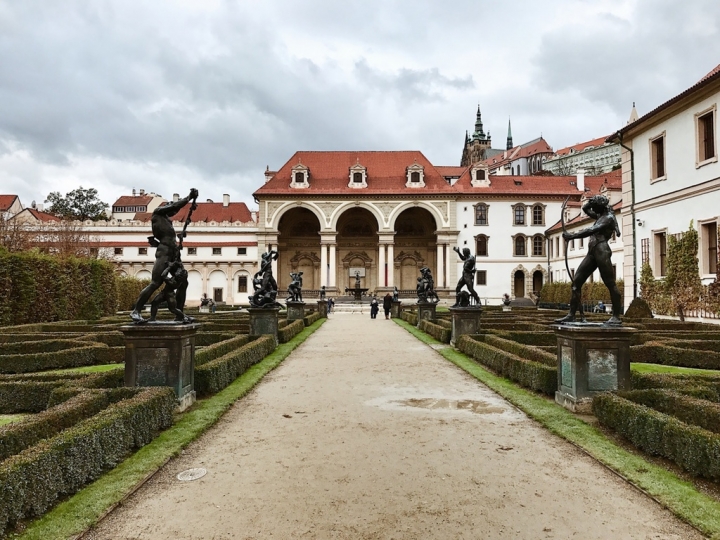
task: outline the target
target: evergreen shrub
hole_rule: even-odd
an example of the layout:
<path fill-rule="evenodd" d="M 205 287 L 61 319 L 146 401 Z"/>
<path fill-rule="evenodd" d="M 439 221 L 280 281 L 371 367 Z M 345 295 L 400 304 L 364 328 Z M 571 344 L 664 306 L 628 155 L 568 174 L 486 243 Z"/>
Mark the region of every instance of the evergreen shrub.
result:
<path fill-rule="evenodd" d="M 419 329 L 428 334 L 437 340 L 443 343 L 450 343 L 452 331 L 445 327 L 427 320 L 422 320 L 419 325 Z"/>
<path fill-rule="evenodd" d="M 288 342 L 305 328 L 305 324 L 302 319 L 298 319 L 289 323 L 283 327 L 278 329 L 278 339 L 280 343 L 286 343 Z"/>

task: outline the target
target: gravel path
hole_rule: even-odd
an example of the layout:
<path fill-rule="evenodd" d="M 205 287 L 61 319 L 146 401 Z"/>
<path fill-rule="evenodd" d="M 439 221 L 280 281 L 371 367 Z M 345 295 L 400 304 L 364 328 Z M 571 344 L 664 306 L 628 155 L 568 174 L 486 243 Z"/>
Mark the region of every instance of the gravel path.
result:
<path fill-rule="evenodd" d="M 564 441 L 550 434 L 522 413 L 393 322 L 364 315 L 336 314 L 204 435 L 107 518 L 90 537 L 94 539 L 455 539 L 701 539 L 701 535 Z M 193 467 L 205 467 L 208 475 L 192 482 L 179 482 L 176 474 Z"/>

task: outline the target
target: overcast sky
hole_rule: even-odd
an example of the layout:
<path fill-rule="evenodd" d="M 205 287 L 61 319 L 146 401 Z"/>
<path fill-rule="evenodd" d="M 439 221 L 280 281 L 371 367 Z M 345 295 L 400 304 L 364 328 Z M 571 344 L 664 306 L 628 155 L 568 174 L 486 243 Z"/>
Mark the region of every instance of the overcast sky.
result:
<path fill-rule="evenodd" d="M 279 169 L 296 150 L 421 150 L 435 165 L 459 165 L 465 129 L 472 130 L 478 102 L 495 147 L 504 148 L 508 117 L 511 117 L 515 144 L 543 135 L 555 149 L 610 133 L 625 124 L 634 100 L 641 115 L 688 87 L 720 63 L 720 7 L 717 0 L 559 0 L 374 1 L 300 0 L 274 1 L 0 0 L 0 193 L 19 193 L 24 204 L 43 201 L 50 191 L 94 186 L 107 203 L 137 187 L 156 191 L 167 197 L 197 186 L 203 200 L 230 193 L 233 200 L 252 202 L 251 193 L 262 184 L 264 168 Z"/>

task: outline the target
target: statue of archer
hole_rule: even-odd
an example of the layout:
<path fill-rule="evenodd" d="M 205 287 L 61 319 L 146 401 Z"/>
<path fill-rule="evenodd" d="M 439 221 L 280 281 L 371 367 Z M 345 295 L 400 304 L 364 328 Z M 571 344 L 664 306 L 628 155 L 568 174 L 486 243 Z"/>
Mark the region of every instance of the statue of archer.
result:
<path fill-rule="evenodd" d="M 621 295 L 617 286 L 611 259 L 612 251 L 608 243 L 614 233 L 619 237 L 620 233 L 618 224 L 608 198 L 602 195 L 596 195 L 589 199 L 582 208 L 583 212 L 597 221 L 592 226 L 575 233 L 563 232 L 563 238 L 567 241 L 578 238 L 590 237 L 588 244 L 588 253 L 579 266 L 572 280 L 572 292 L 569 315 L 555 321 L 561 323 L 575 322 L 576 313 L 581 307 L 581 289 L 586 281 L 595 270 L 599 269 L 600 275 L 610 294 L 612 305 L 612 317 L 603 324 L 612 326 L 620 325 Z"/>
<path fill-rule="evenodd" d="M 155 260 L 150 284 L 142 290 L 130 315 L 133 321 L 138 324 L 148 322 L 140 315 L 145 305 L 153 293 L 165 282 L 166 270 L 171 264 L 181 261 L 182 242 L 191 219 L 192 212 L 197 208 L 196 201 L 198 194 L 198 189 L 192 188 L 188 196 L 175 202 L 165 204 L 157 208 L 153 212 L 151 220 L 153 236 L 147 238 L 151 246 L 156 248 Z M 192 205 L 181 234 L 176 234 L 171 218 L 192 200 Z M 187 286 L 187 281 L 179 285 L 175 293 L 176 309 L 182 312 L 185 301 Z M 175 320 L 179 322 L 191 322 L 177 315 Z"/>

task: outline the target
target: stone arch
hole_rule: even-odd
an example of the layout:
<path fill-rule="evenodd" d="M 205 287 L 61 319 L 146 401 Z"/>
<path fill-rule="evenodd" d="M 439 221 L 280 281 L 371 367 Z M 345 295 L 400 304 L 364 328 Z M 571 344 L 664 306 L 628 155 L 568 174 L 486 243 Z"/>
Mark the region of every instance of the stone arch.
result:
<path fill-rule="evenodd" d="M 135 273 L 134 277 L 137 279 L 142 280 L 148 280 L 152 279 L 152 275 L 150 271 L 149 270 L 142 268 L 144 269 L 140 269 Z"/>
<path fill-rule="evenodd" d="M 394 258 L 394 266 L 398 280 L 398 288 L 402 290 L 411 290 L 416 288 L 419 271 L 425 264 L 425 260 L 419 252 L 400 251 Z"/>
<path fill-rule="evenodd" d="M 531 292 L 538 295 L 542 287 L 547 281 L 547 270 L 540 265 L 536 265 L 536 267 L 532 269 L 532 287 Z"/>
<path fill-rule="evenodd" d="M 521 264 L 510 271 L 510 282 L 511 296 L 513 299 L 526 297 L 528 292 L 528 281 L 530 278 L 530 274 L 526 268 Z M 519 294 L 521 285 L 522 291 L 520 295 Z"/>
<path fill-rule="evenodd" d="M 436 231 L 444 226 L 445 220 L 438 207 L 429 203 L 422 201 L 413 201 L 400 204 L 400 205 L 393 209 L 388 219 L 388 226 L 391 230 L 395 230 L 396 223 L 397 219 L 402 212 L 410 208 L 419 207 L 429 211 L 435 222 Z"/>
<path fill-rule="evenodd" d="M 318 220 L 321 229 L 325 228 L 326 222 L 325 216 L 321 209 L 314 204 L 303 201 L 294 201 L 285 203 L 274 211 L 269 227 L 278 232 L 279 223 L 284 214 L 292 210 L 299 208 L 304 208 L 312 212 Z"/>
<path fill-rule="evenodd" d="M 319 273 L 321 260 L 315 253 L 311 252 L 298 250 L 293 257 L 289 260 L 290 266 L 293 272 L 303 272 L 303 287 L 306 289 L 319 289 L 320 277 Z"/>
<path fill-rule="evenodd" d="M 211 271 L 208 277 L 208 294 L 215 302 L 226 302 L 228 298 L 227 283 L 227 278 L 225 272 L 219 269 L 216 269 Z"/>
<path fill-rule="evenodd" d="M 252 282 L 252 278 L 249 271 L 244 269 L 235 271 L 232 282 L 234 303 L 236 304 L 244 302 L 246 295 L 249 296 L 253 291 Z M 245 283 L 244 290 L 240 290 L 240 278 L 245 276 Z"/>
<path fill-rule="evenodd" d="M 203 292 L 203 279 L 201 274 L 198 270 L 192 269 L 188 271 L 188 288 L 186 294 L 186 304 L 191 305 L 199 305 Z"/>
<path fill-rule="evenodd" d="M 347 280 L 347 288 L 354 288 L 355 278 L 349 275 L 350 268 L 365 268 L 365 276 L 361 276 L 361 288 L 368 288 L 372 271 L 372 267 L 373 259 L 364 251 L 351 251 L 341 259 L 342 267 L 341 275 Z M 337 286 L 341 287 L 341 282 L 339 281 Z"/>
<path fill-rule="evenodd" d="M 377 223 L 377 229 L 378 231 L 384 228 L 385 221 L 381 211 L 375 205 L 362 201 L 357 201 L 353 202 L 348 202 L 342 204 L 334 210 L 330 222 L 330 229 L 337 230 L 337 224 L 342 215 L 348 210 L 356 208 L 362 208 L 369 211 L 374 217 Z"/>

